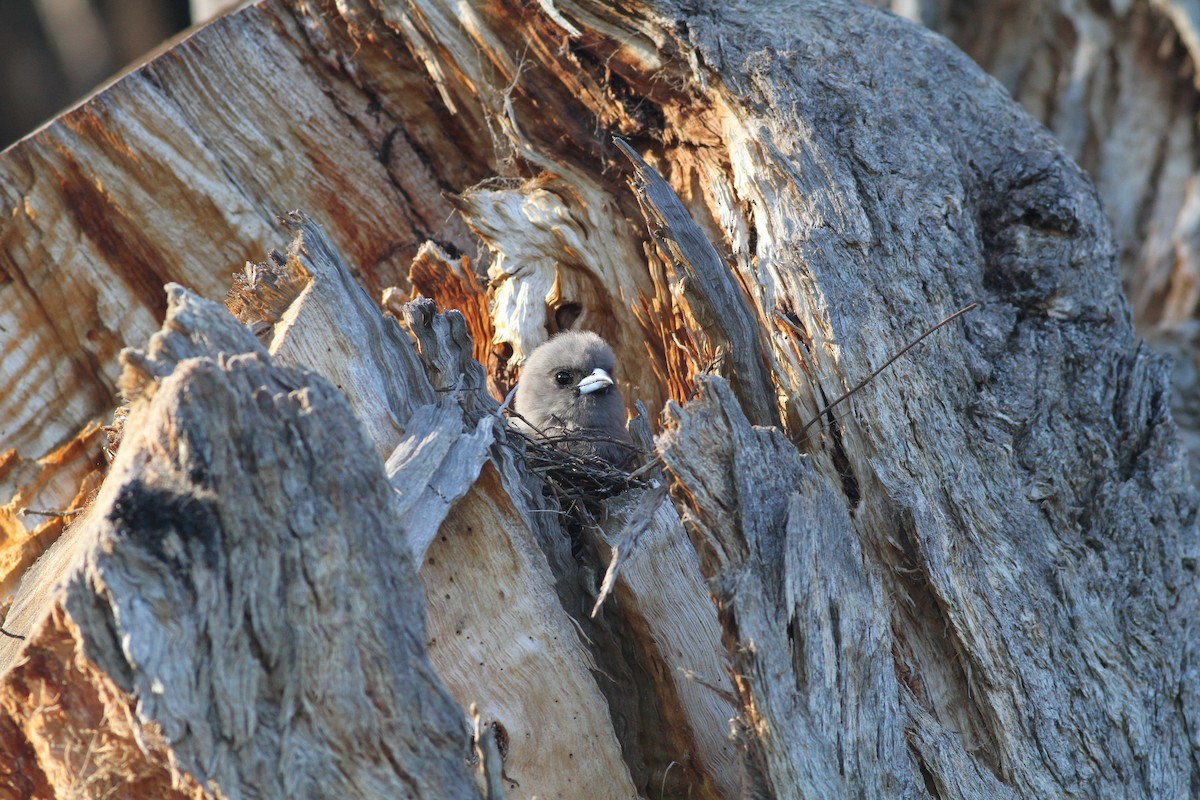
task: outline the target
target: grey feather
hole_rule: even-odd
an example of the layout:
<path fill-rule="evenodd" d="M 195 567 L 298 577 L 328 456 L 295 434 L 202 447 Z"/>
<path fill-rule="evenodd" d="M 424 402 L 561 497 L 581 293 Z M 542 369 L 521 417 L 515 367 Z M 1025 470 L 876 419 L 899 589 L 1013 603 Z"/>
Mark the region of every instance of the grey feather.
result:
<path fill-rule="evenodd" d="M 633 454 L 632 440 L 626 428 L 626 409 L 618 388 L 612 381 L 615 359 L 611 347 L 595 333 L 571 331 L 558 334 L 534 350 L 527 359 L 522 371 L 515 395 L 515 410 L 532 429 L 531 434 L 543 437 L 570 436 L 572 440 L 563 444 L 566 450 L 582 455 L 595 455 L 615 466 L 624 466 Z"/>

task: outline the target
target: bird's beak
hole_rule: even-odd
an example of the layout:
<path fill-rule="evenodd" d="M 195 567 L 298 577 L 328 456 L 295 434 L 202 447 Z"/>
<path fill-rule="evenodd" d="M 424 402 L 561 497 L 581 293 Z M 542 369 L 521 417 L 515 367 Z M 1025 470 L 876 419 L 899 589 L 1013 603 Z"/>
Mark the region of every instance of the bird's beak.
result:
<path fill-rule="evenodd" d="M 580 395 L 584 395 L 599 391 L 606 390 L 614 384 L 613 380 L 606 371 L 600 368 L 596 368 L 593 372 L 581 380 L 577 388 Z"/>

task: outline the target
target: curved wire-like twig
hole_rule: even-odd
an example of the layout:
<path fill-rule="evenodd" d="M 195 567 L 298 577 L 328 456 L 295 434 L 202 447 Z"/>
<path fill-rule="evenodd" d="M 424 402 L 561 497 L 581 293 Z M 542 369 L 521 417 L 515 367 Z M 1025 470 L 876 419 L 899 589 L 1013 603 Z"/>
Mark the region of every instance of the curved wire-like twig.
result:
<path fill-rule="evenodd" d="M 912 348 L 934 332 L 960 316 L 977 307 L 978 302 L 973 302 L 945 318 L 913 340 L 892 356 L 882 365 L 852 388 L 824 407 L 814 418 L 804 425 L 800 432 L 802 436 L 807 434 L 810 427 L 825 416 L 835 407 L 853 395 Z"/>

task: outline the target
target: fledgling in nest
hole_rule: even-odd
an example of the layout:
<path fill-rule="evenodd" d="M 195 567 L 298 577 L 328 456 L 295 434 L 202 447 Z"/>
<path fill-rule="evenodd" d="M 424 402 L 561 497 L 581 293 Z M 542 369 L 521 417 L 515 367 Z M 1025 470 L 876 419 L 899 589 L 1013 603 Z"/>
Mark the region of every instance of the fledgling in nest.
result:
<path fill-rule="evenodd" d="M 613 378 L 615 358 L 610 346 L 594 332 L 572 332 L 559 333 L 533 351 L 526 360 L 515 393 L 515 412 L 509 424 L 525 441 L 527 466 L 551 485 L 559 497 L 594 508 L 598 501 L 644 484 L 629 471 L 641 459 L 626 426 L 626 407 Z"/>

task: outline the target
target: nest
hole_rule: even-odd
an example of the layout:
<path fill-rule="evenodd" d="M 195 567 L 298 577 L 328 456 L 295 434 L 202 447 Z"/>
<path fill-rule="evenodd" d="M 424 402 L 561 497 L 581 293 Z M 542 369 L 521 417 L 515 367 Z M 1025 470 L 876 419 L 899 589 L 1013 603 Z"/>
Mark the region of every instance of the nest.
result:
<path fill-rule="evenodd" d="M 612 438 L 579 433 L 537 436 L 509 426 L 510 441 L 515 437 L 524 442 L 525 462 L 529 471 L 539 476 L 556 497 L 564 508 L 571 506 L 590 510 L 595 508 L 598 502 L 630 490 L 648 487 L 647 473 L 651 472 L 656 463 L 646 451 Z M 626 462 L 636 467 L 631 472 L 597 456 L 588 454 L 589 446 L 597 442 L 613 443 L 627 448 L 630 454 Z"/>

